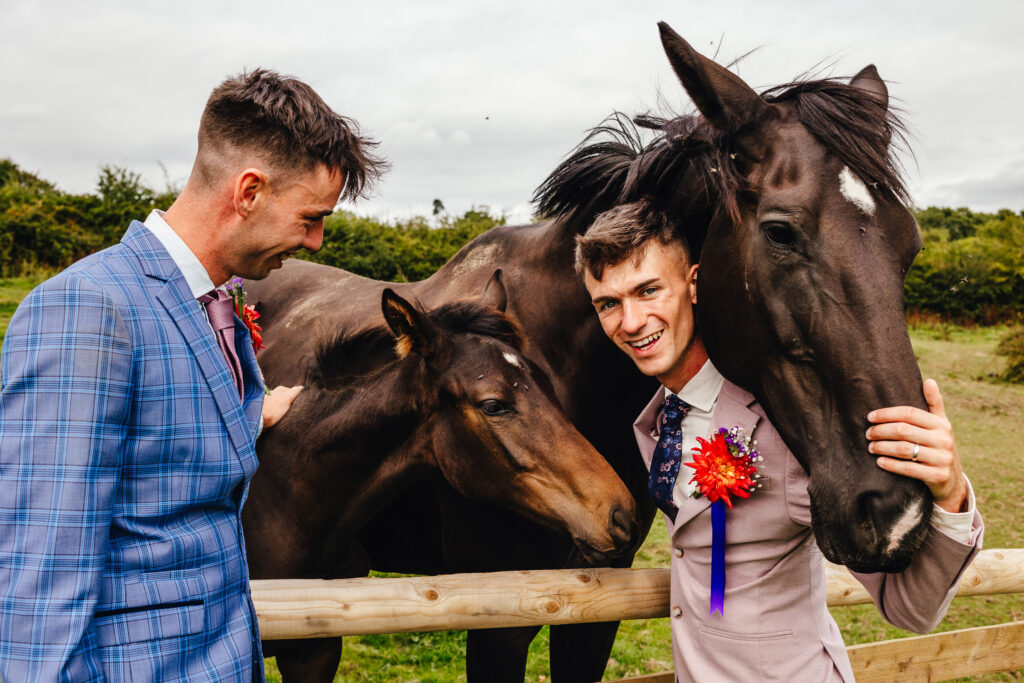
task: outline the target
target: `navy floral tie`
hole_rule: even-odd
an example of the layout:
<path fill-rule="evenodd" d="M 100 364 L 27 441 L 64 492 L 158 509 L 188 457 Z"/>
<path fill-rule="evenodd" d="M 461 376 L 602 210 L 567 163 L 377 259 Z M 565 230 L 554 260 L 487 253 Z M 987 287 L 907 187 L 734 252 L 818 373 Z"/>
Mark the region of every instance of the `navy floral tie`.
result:
<path fill-rule="evenodd" d="M 661 426 L 659 440 L 652 458 L 648 487 L 651 496 L 659 508 L 674 520 L 678 510 L 673 501 L 673 493 L 680 466 L 682 454 L 682 436 L 681 423 L 691 406 L 671 393 L 667 395 L 661 416 Z"/>

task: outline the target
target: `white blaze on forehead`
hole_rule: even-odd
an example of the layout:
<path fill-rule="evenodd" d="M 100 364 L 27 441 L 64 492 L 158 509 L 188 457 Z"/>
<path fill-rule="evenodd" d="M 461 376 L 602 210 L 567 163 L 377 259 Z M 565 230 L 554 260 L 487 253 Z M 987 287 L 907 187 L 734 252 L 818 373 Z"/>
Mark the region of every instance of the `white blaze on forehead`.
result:
<path fill-rule="evenodd" d="M 855 177 L 848 167 L 844 166 L 839 175 L 840 187 L 841 194 L 848 200 L 869 216 L 874 214 L 875 208 L 875 203 L 868 189 L 862 181 Z"/>
<path fill-rule="evenodd" d="M 906 534 L 916 527 L 920 523 L 922 515 L 921 513 L 922 505 L 920 501 L 917 501 L 909 507 L 895 524 L 890 531 L 887 552 L 892 552 L 898 548 Z"/>
<path fill-rule="evenodd" d="M 510 364 L 517 368 L 522 369 L 522 366 L 521 362 L 517 356 L 509 352 L 503 352 L 503 358 Z"/>

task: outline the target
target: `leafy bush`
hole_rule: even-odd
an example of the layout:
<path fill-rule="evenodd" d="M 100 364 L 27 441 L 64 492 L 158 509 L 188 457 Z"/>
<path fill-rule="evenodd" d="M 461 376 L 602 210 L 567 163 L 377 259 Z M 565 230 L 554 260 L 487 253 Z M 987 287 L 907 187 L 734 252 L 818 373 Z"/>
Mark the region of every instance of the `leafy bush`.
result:
<path fill-rule="evenodd" d="M 1017 320 L 1024 317 L 1024 217 L 1007 210 L 992 214 L 975 214 L 965 209 L 930 209 L 917 213 L 925 246 L 908 273 L 905 290 L 905 300 L 908 311 L 934 313 L 950 321 L 987 324 Z"/>
<path fill-rule="evenodd" d="M 1015 383 L 1024 383 L 1024 327 L 1014 327 L 1000 341 L 996 353 L 1008 357 L 1008 365 L 1002 376 L 1005 380 Z"/>
<path fill-rule="evenodd" d="M 74 195 L 60 191 L 51 183 L 22 170 L 9 160 L 0 160 L 0 276 L 10 277 L 43 270 L 62 269 L 84 256 L 117 242 L 132 219 L 144 219 L 153 208 L 167 209 L 176 195 L 171 188 L 159 195 L 143 185 L 139 175 L 118 167 L 107 166 L 101 167 L 97 194 Z"/>
<path fill-rule="evenodd" d="M 391 225 L 340 210 L 325 220 L 324 244 L 317 253 L 303 254 L 302 258 L 345 269 L 363 276 L 384 281 L 408 282 L 425 279 L 437 270 L 466 243 L 490 228 L 506 223 L 504 216 L 493 218 L 486 209 L 471 209 L 460 217 L 453 219 L 446 215 L 441 217 L 437 227 L 431 227 L 425 218 L 417 217 Z"/>
<path fill-rule="evenodd" d="M 968 208 L 929 208 L 916 212 L 925 247 L 906 276 L 905 301 L 909 316 L 937 316 L 951 323 L 987 323 L 1024 321 L 1024 216 L 1005 209 L 995 214 L 971 212 Z M 142 219 L 154 208 L 167 208 L 178 194 L 172 187 L 159 194 L 144 185 L 138 173 L 116 166 L 101 167 L 95 194 L 73 195 L 58 190 L 53 184 L 19 168 L 13 161 L 0 159 L 0 278 L 64 268 L 76 260 L 119 240 L 131 219 Z M 435 199 L 433 219 L 417 217 L 391 225 L 340 210 L 326 220 L 324 248 L 304 258 L 342 268 L 370 278 L 388 281 L 414 281 L 426 278 L 447 261 L 462 245 L 486 230 L 505 223 L 504 216 L 492 217 L 486 207 L 470 210 L 458 217 L 448 216 L 440 199 Z"/>

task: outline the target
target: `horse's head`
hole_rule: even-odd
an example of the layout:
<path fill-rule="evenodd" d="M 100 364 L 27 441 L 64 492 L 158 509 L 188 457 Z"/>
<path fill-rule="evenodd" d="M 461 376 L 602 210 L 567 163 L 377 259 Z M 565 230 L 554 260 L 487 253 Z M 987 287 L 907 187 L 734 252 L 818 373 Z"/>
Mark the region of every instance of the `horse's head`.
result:
<path fill-rule="evenodd" d="M 458 491 L 470 498 L 502 504 L 550 526 L 567 530 L 589 561 L 600 562 L 634 549 L 639 535 L 634 498 L 606 461 L 575 428 L 557 403 L 549 378 L 523 354 L 523 339 L 516 324 L 504 312 L 506 296 L 498 270 L 487 285 L 483 302 L 452 302 L 425 314 L 388 289 L 381 300 L 385 317 L 394 334 L 399 355 L 419 361 L 428 385 L 414 389 L 433 393 L 427 449 L 441 472 Z"/>
<path fill-rule="evenodd" d="M 888 109 L 888 91 L 872 65 L 864 69 L 848 84 L 827 80 L 774 89 L 762 98 L 731 72 L 696 52 L 666 24 L 660 24 L 663 46 L 676 73 L 701 113 L 707 149 L 689 176 L 718 203 L 705 238 L 698 280 L 698 323 L 711 359 L 727 378 L 754 391 L 788 445 L 809 474 L 814 531 L 819 545 L 829 559 L 863 571 L 904 569 L 926 534 L 932 502 L 924 483 L 881 471 L 868 451 L 866 415 L 873 409 L 893 405 L 925 406 L 919 372 L 906 330 L 902 297 L 904 277 L 922 243 L 914 219 L 902 201 L 907 197 L 889 149 L 890 137 L 901 128 Z"/>

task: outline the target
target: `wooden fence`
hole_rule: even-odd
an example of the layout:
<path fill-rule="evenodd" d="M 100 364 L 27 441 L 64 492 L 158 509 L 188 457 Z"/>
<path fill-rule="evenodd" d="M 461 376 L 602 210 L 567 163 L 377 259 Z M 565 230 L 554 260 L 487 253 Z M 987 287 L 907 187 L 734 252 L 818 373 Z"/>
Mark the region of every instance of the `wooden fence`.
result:
<path fill-rule="evenodd" d="M 669 617 L 669 574 L 667 569 L 588 569 L 504 572 L 401 578 L 369 578 L 334 580 L 253 580 L 252 593 L 263 637 L 268 640 L 575 623 Z M 1004 624 L 848 647 L 858 682 L 931 681 L 1024 668 L 1024 620 Z M 962 577 L 957 597 L 1024 592 L 1024 549 L 983 550 Z M 852 605 L 870 602 L 868 594 L 844 568 L 828 565 L 828 606 Z M 626 679 L 632 683 L 672 683 L 672 675 L 663 673 Z"/>

